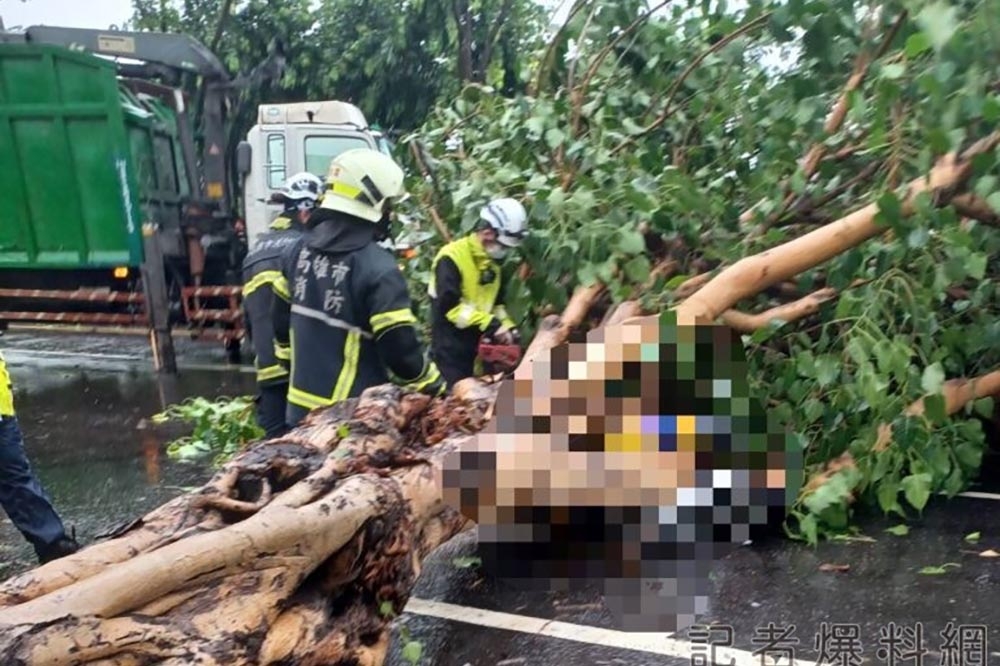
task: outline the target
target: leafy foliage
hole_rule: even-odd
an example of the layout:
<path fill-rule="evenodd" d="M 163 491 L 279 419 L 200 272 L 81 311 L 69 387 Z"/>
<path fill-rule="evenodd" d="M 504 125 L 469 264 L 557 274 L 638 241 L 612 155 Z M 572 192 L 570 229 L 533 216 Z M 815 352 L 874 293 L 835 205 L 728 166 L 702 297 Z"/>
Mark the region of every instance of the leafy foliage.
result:
<path fill-rule="evenodd" d="M 357 104 L 372 122 L 388 128 L 412 129 L 420 124 L 439 97 L 456 93 L 462 80 L 498 82 L 512 93 L 524 87 L 522 52 L 531 52 L 541 36 L 544 12 L 536 0 L 480 0 L 455 3 L 443 0 L 416 0 L 404 3 L 388 3 L 375 0 L 293 0 L 277 3 L 264 0 L 186 0 L 182 3 L 156 0 L 133 0 L 132 29 L 180 32 L 191 35 L 213 50 L 232 74 L 246 74 L 267 56 L 268 49 L 277 45 L 285 57 L 285 71 L 279 84 L 246 90 L 234 112 L 233 137 L 243 137 L 254 120 L 258 103 L 340 98 Z M 461 65 L 462 53 L 470 53 L 476 62 Z"/>
<path fill-rule="evenodd" d="M 797 434 L 812 475 L 846 452 L 854 461 L 802 495 L 791 511 L 788 532 L 809 541 L 846 530 L 857 511 L 894 513 L 905 519 L 937 493 L 956 495 L 976 476 L 986 443 L 980 421 L 993 413 L 990 402 L 979 402 L 948 418 L 942 392 L 945 378 L 977 375 L 1000 365 L 995 254 L 1000 244 L 995 228 L 1000 205 L 995 152 L 978 157 L 966 190 L 988 205 L 973 220 L 946 196 L 918 198 L 913 216 L 903 217 L 901 186 L 926 173 L 937 160 L 994 130 L 1000 114 L 1000 77 L 993 66 L 1000 48 L 994 37 L 1000 2 L 886 2 L 875 8 L 845 0 L 834 2 L 753 0 L 737 13 L 718 3 L 688 1 L 669 4 L 644 20 L 645 3 L 577 2 L 564 29 L 537 56 L 533 90 L 508 98 L 491 86 L 469 85 L 453 100 L 437 105 L 422 128 L 404 140 L 417 145 L 431 176 L 422 179 L 412 164 L 414 200 L 431 201 L 454 235 L 471 230 L 481 205 L 494 196 L 515 196 L 525 203 L 534 226 L 520 258 L 532 268 L 529 278 L 512 283 L 508 308 L 529 335 L 541 314 L 562 308 L 574 286 L 602 281 L 615 301 L 638 296 L 651 311 L 678 303 L 674 290 L 685 278 L 765 250 L 876 201 L 886 234 L 800 275 L 793 287 L 803 294 L 827 285 L 840 295 L 803 322 L 774 325 L 746 337 L 752 382 L 778 426 Z M 407 268 L 422 305 L 431 259 L 444 239 L 435 238 Z M 673 272 L 651 279 L 651 270 L 668 248 L 675 248 Z M 892 424 L 892 442 L 885 450 L 874 451 L 879 424 Z M 857 85 L 845 94 L 842 123 L 832 123 L 829 115 L 852 77 Z M 743 310 L 773 306 L 776 295 L 769 292 L 740 305 Z M 901 416 L 908 405 L 926 394 L 924 416 Z M 803 159 L 814 147 L 824 152 L 811 170 Z M 426 210 L 411 211 L 430 230 Z"/>
<path fill-rule="evenodd" d="M 151 418 L 154 423 L 161 424 L 175 419 L 193 425 L 193 434 L 170 441 L 167 446 L 167 453 L 171 458 L 184 461 L 202 460 L 210 456 L 214 465 L 219 466 L 238 452 L 248 443 L 262 438 L 265 432 L 257 425 L 253 398 L 247 395 L 233 398 L 225 397 L 212 401 L 199 396 L 171 406 Z"/>

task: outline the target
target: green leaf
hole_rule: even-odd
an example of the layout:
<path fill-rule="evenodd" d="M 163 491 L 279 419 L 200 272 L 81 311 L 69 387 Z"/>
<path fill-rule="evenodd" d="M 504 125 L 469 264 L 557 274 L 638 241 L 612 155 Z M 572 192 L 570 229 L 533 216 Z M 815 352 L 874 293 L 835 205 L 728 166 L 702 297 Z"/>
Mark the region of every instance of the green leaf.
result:
<path fill-rule="evenodd" d="M 974 410 L 982 417 L 986 419 L 992 418 L 994 410 L 993 397 L 985 397 L 975 400 L 973 403 Z"/>
<path fill-rule="evenodd" d="M 577 269 L 577 278 L 581 286 L 590 286 L 598 281 L 597 271 L 595 266 L 592 264 L 586 264 Z"/>
<path fill-rule="evenodd" d="M 807 541 L 811 545 L 816 545 L 818 542 L 818 526 L 816 518 L 814 515 L 808 514 L 800 522 L 800 529 Z"/>
<path fill-rule="evenodd" d="M 945 377 L 945 373 L 940 362 L 935 362 L 924 369 L 921 380 L 921 386 L 924 393 L 928 395 L 939 393 L 944 382 Z"/>
<path fill-rule="evenodd" d="M 893 192 L 887 191 L 880 196 L 877 201 L 879 212 L 877 216 L 884 223 L 890 226 L 895 226 L 900 221 L 901 217 L 902 208 L 900 200 Z"/>
<path fill-rule="evenodd" d="M 415 665 L 419 662 L 422 654 L 423 647 L 422 643 L 415 641 L 410 641 L 405 644 L 402 650 L 402 656 L 410 663 Z"/>
<path fill-rule="evenodd" d="M 926 35 L 932 46 L 939 51 L 948 43 L 958 28 L 958 10 L 946 2 L 939 0 L 924 7 L 916 17 L 916 21 Z"/>
<path fill-rule="evenodd" d="M 987 196 L 986 201 L 992 210 L 1000 215 L 1000 192 L 994 192 Z"/>
<path fill-rule="evenodd" d="M 561 130 L 557 128 L 551 128 L 545 132 L 545 137 L 547 145 L 553 149 L 561 145 L 565 138 L 565 133 Z"/>
<path fill-rule="evenodd" d="M 905 66 L 901 64 L 894 64 L 896 63 L 883 66 L 881 72 L 882 77 L 891 80 L 900 78 L 905 72 Z"/>
<path fill-rule="evenodd" d="M 967 271 L 969 276 L 977 280 L 981 280 L 985 277 L 987 265 L 987 255 L 975 253 L 970 255 L 968 258 Z"/>
<path fill-rule="evenodd" d="M 634 255 L 645 252 L 645 241 L 643 235 L 637 231 L 633 230 L 626 230 L 621 232 L 620 239 L 617 244 L 617 249 L 625 254 Z"/>
<path fill-rule="evenodd" d="M 802 412 L 806 420 L 810 422 L 817 420 L 824 414 L 824 407 L 822 403 L 815 399 L 809 399 L 802 405 Z"/>
<path fill-rule="evenodd" d="M 816 359 L 816 378 L 820 388 L 825 387 L 835 382 L 838 378 L 840 374 L 840 359 L 832 355 L 826 354 Z"/>
<path fill-rule="evenodd" d="M 908 58 L 914 58 L 932 47 L 931 41 L 927 34 L 923 32 L 917 32 L 909 37 L 906 41 L 905 46 L 905 53 Z"/>
<path fill-rule="evenodd" d="M 961 442 L 955 449 L 956 456 L 961 464 L 967 468 L 976 470 L 980 467 L 983 453 L 981 449 L 969 442 Z"/>
<path fill-rule="evenodd" d="M 899 485 L 894 482 L 885 482 L 879 485 L 877 492 L 877 498 L 880 506 L 885 513 L 896 511 L 901 513 L 897 498 L 899 490 Z"/>
<path fill-rule="evenodd" d="M 964 541 L 975 544 L 980 540 L 981 536 L 981 532 L 977 531 L 969 534 L 965 536 Z"/>
<path fill-rule="evenodd" d="M 930 496 L 931 490 L 932 477 L 926 473 L 912 474 L 904 478 L 901 483 L 905 498 L 909 504 L 919 511 L 924 508 Z"/>
<path fill-rule="evenodd" d="M 897 536 L 904 536 L 909 533 L 909 529 L 907 525 L 903 524 L 899 524 L 884 530 L 887 532 Z"/>
<path fill-rule="evenodd" d="M 636 123 L 630 118 L 626 116 L 622 119 L 622 124 L 627 134 L 632 135 L 636 135 L 642 133 L 644 130 L 644 128 Z"/>
<path fill-rule="evenodd" d="M 664 289 L 669 290 L 674 290 L 690 278 L 692 276 L 686 275 L 677 275 L 672 278 L 664 285 Z"/>
<path fill-rule="evenodd" d="M 948 417 L 946 407 L 946 402 L 943 394 L 939 393 L 924 397 L 923 401 L 926 418 L 933 424 L 938 425 L 944 424 Z"/>
<path fill-rule="evenodd" d="M 631 282 L 638 283 L 643 283 L 649 278 L 652 267 L 650 261 L 643 255 L 639 255 L 630 259 L 624 266 L 624 270 L 627 277 Z"/>
<path fill-rule="evenodd" d="M 912 230 L 907 237 L 907 243 L 911 248 L 918 249 L 925 247 L 930 237 L 927 229 L 920 227 Z"/>
<path fill-rule="evenodd" d="M 946 573 L 948 567 L 956 568 L 960 568 L 960 565 L 956 563 L 947 563 L 940 566 L 929 566 L 921 568 L 918 572 L 918 574 L 925 575 L 941 575 Z"/>
<path fill-rule="evenodd" d="M 553 213 L 554 214 L 558 214 L 562 212 L 563 207 L 565 200 L 565 193 L 561 187 L 555 187 L 550 193 L 548 199 L 549 206 Z"/>

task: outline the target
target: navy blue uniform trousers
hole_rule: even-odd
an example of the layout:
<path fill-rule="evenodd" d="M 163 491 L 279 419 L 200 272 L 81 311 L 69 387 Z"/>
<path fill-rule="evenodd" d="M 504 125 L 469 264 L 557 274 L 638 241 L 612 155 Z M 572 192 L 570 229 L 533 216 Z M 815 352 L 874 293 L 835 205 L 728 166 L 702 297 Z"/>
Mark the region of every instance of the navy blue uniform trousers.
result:
<path fill-rule="evenodd" d="M 15 526 L 37 550 L 64 536 L 64 525 L 44 491 L 39 480 L 31 468 L 25 453 L 22 434 L 16 416 L 1 416 L 0 421 L 0 504 Z"/>

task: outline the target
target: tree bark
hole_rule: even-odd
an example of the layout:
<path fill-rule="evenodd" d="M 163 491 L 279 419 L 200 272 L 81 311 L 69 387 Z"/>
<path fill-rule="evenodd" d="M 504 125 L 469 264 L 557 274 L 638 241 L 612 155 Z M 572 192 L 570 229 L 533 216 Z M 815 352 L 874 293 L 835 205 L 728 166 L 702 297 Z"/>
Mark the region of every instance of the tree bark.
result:
<path fill-rule="evenodd" d="M 459 80 L 463 82 L 474 82 L 474 67 L 472 47 L 473 41 L 472 19 L 468 0 L 453 0 L 453 12 L 456 22 L 459 43 L 458 62 L 457 61 Z"/>

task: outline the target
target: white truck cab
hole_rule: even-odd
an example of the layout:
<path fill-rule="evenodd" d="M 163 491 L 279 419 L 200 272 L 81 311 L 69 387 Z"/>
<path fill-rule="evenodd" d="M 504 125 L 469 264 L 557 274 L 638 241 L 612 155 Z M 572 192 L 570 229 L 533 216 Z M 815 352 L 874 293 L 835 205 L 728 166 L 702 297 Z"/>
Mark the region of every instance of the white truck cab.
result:
<path fill-rule="evenodd" d="M 367 120 L 359 108 L 347 102 L 330 100 L 325 101 L 259 105 L 257 122 L 237 148 L 237 170 L 243 182 L 245 224 L 248 244 L 252 246 L 283 207 L 270 201 L 287 177 L 302 171 L 307 171 L 325 180 L 331 160 L 346 150 L 363 147 L 379 150 L 391 156 L 391 145 L 382 133 L 369 128 Z"/>

